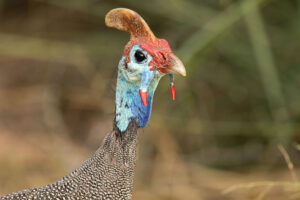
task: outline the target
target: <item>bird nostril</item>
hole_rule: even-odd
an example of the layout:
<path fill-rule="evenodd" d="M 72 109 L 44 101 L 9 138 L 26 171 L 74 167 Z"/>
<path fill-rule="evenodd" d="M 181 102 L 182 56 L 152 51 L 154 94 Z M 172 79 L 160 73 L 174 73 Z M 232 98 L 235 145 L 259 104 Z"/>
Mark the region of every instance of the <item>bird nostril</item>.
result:
<path fill-rule="evenodd" d="M 167 60 L 164 54 L 162 53 L 160 53 L 164 60 L 166 61 Z"/>

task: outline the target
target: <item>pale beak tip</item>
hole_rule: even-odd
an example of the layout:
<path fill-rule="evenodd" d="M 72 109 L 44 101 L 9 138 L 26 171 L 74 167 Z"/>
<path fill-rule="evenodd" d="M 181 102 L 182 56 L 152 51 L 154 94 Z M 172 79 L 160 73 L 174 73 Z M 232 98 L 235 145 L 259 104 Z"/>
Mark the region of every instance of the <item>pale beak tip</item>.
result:
<path fill-rule="evenodd" d="M 185 77 L 186 75 L 186 70 L 183 64 L 179 58 L 173 54 L 170 54 L 169 57 L 169 64 L 166 71 L 167 71 L 167 73 L 175 74 L 179 74 Z"/>
<path fill-rule="evenodd" d="M 181 75 L 185 77 L 186 75 L 186 70 L 184 66 L 183 65 L 179 67 L 174 68 L 176 67 L 172 67 L 173 73 L 175 72 L 176 73 Z"/>

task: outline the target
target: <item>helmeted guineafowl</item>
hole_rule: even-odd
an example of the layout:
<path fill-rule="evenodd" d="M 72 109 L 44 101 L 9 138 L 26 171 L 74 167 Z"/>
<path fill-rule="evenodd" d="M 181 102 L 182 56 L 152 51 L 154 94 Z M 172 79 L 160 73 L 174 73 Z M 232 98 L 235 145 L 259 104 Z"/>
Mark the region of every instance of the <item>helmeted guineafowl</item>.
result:
<path fill-rule="evenodd" d="M 175 56 L 166 40 L 156 38 L 144 20 L 135 12 L 131 10 L 122 8 L 112 10 L 106 15 L 105 22 L 107 26 L 112 27 L 129 32 L 131 38 L 129 42 L 125 47 L 123 55 L 118 66 L 118 74 L 116 92 L 116 108 L 113 129 L 106 137 L 100 147 L 93 156 L 89 159 L 80 167 L 60 180 L 41 188 L 26 190 L 10 194 L 0 198 L 2 200 L 19 200 L 23 199 L 56 200 L 65 200 L 72 199 L 85 200 L 89 199 L 106 200 L 128 200 L 132 198 L 132 193 L 133 181 L 136 159 L 137 137 L 137 129 L 145 127 L 150 117 L 154 93 L 159 81 L 165 74 L 169 74 L 171 78 L 171 87 L 173 99 L 175 96 L 175 92 L 173 80 L 173 74 L 187 75 L 185 69 L 181 61 Z"/>

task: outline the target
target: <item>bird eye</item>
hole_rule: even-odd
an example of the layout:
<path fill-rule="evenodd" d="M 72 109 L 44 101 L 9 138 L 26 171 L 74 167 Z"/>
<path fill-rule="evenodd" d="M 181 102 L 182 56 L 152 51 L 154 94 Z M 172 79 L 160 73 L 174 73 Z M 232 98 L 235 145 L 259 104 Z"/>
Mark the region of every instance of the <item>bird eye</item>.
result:
<path fill-rule="evenodd" d="M 134 55 L 135 58 L 138 63 L 139 63 L 143 62 L 146 58 L 146 57 L 142 51 L 138 50 L 137 50 Z"/>

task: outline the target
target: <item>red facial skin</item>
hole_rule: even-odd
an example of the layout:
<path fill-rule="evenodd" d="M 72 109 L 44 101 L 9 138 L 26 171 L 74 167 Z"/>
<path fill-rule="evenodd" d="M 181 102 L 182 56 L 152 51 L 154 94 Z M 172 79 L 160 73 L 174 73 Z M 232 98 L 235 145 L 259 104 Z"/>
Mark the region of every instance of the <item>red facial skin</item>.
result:
<path fill-rule="evenodd" d="M 124 57 L 125 55 L 127 63 L 131 62 L 130 61 L 130 57 L 129 55 L 131 50 L 133 46 L 138 45 L 144 50 L 148 52 L 152 57 L 152 61 L 148 65 L 152 67 L 148 70 L 153 70 L 157 69 L 160 73 L 162 73 L 166 74 L 166 67 L 169 66 L 169 53 L 173 53 L 167 41 L 163 39 L 149 40 L 146 38 L 140 38 L 142 39 L 131 40 L 125 47 L 123 55 Z M 142 92 L 140 89 L 139 93 L 144 106 L 147 106 L 147 92 Z M 171 87 L 172 99 L 175 100 L 175 90 L 174 83 L 171 83 Z"/>
<path fill-rule="evenodd" d="M 176 96 L 175 93 L 175 87 L 173 83 L 170 87 L 171 88 L 172 100 L 174 101 Z"/>
<path fill-rule="evenodd" d="M 143 92 L 140 88 L 139 93 L 140 97 L 144 106 L 147 106 L 147 91 Z"/>
<path fill-rule="evenodd" d="M 173 53 L 167 41 L 163 39 L 158 39 L 154 40 L 154 41 L 143 38 L 136 40 L 131 40 L 126 46 L 123 54 L 126 58 L 128 63 L 130 62 L 130 58 L 129 55 L 131 50 L 133 46 L 138 45 L 144 50 L 148 52 L 152 57 L 152 61 L 148 64 L 151 66 L 150 70 L 155 70 L 156 68 L 159 72 L 163 73 L 166 73 L 165 69 L 168 65 L 169 60 L 168 58 L 170 53 Z"/>

